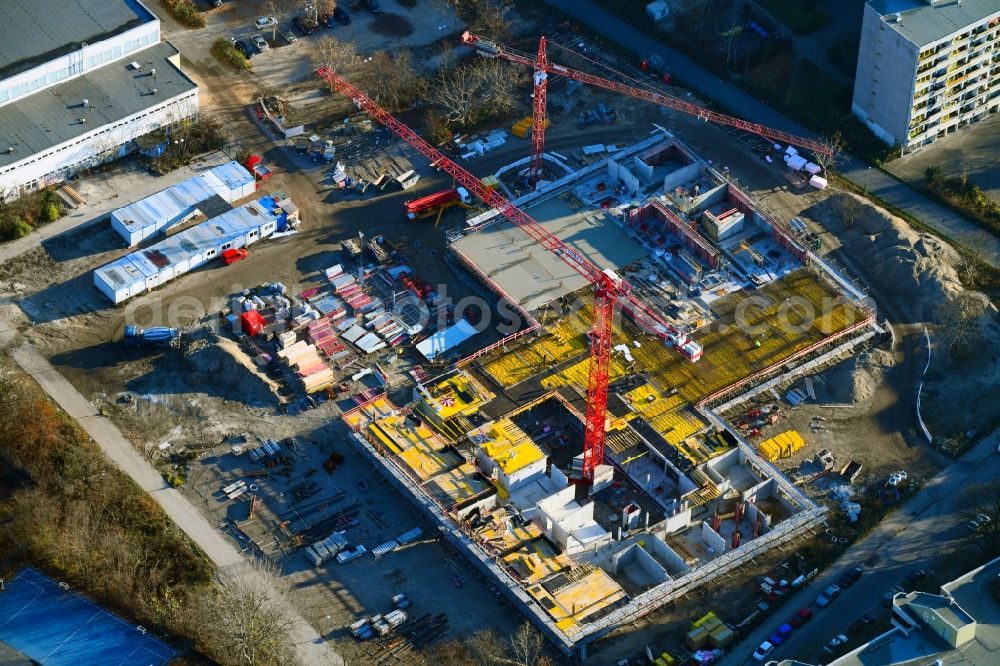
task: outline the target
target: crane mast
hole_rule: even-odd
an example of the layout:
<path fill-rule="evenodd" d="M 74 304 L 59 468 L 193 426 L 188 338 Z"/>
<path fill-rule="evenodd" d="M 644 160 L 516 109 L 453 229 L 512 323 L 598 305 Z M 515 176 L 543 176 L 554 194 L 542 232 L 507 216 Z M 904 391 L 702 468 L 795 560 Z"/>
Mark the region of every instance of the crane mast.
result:
<path fill-rule="evenodd" d="M 591 352 L 588 379 L 585 426 L 583 480 L 592 482 L 595 468 L 603 463 L 604 453 L 610 359 L 613 341 L 613 322 L 615 306 L 620 305 L 631 314 L 638 324 L 662 340 L 679 335 L 678 331 L 632 294 L 628 283 L 609 270 L 601 270 L 576 250 L 565 244 L 501 194 L 483 184 L 480 179 L 454 162 L 385 110 L 363 92 L 328 68 L 321 68 L 316 72 L 334 89 L 352 99 L 355 104 L 451 176 L 459 183 L 521 229 L 537 243 L 554 254 L 588 280 L 594 289 L 594 320 L 591 332 Z"/>

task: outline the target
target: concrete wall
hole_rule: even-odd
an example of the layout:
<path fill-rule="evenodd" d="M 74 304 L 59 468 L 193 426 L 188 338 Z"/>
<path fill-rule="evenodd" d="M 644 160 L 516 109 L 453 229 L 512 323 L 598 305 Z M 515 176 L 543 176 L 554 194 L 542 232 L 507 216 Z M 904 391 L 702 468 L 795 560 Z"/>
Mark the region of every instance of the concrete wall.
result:
<path fill-rule="evenodd" d="M 678 532 L 686 528 L 691 524 L 691 508 L 686 508 L 676 512 L 675 515 L 667 516 L 663 523 L 665 533 L 670 534 Z"/>
<path fill-rule="evenodd" d="M 881 139 L 889 144 L 905 142 L 908 132 L 907 128 L 911 114 L 919 48 L 907 40 L 885 23 L 880 14 L 870 3 L 865 5 L 852 104 L 852 111 Z"/>
<path fill-rule="evenodd" d="M 624 185 L 627 194 L 634 196 L 638 194 L 641 184 L 638 178 L 625 166 L 621 164 L 614 158 L 608 158 L 607 163 L 607 171 L 616 188 L 619 184 Z"/>
<path fill-rule="evenodd" d="M 764 480 L 740 494 L 740 501 L 756 501 L 770 497 L 775 495 L 776 486 L 774 480 L 769 478 Z"/>
<path fill-rule="evenodd" d="M 653 179 L 654 167 L 644 162 L 638 155 L 632 158 L 631 168 L 632 172 L 645 183 L 651 183 L 652 179 Z"/>
<path fill-rule="evenodd" d="M 699 212 L 726 201 L 728 193 L 728 184 L 723 183 L 702 193 L 687 204 L 685 209 L 688 215 L 693 217 Z"/>
<path fill-rule="evenodd" d="M 769 530 L 771 522 L 771 516 L 759 509 L 754 503 L 748 503 L 747 505 L 746 517 L 752 527 L 756 523 L 758 515 L 763 516 L 762 528 L 760 536 L 766 534 Z"/>
<path fill-rule="evenodd" d="M 666 564 L 666 570 L 669 576 L 676 577 L 682 575 L 690 570 L 690 568 L 679 554 L 674 551 L 665 541 L 653 535 L 647 535 L 642 538 L 645 540 L 645 547 L 652 550 L 652 551 L 660 561 Z"/>
<path fill-rule="evenodd" d="M 713 530 L 710 524 L 706 521 L 702 521 L 702 525 L 701 536 L 707 547 L 713 549 L 716 556 L 724 554 L 728 547 L 726 540 L 719 534 Z"/>
<path fill-rule="evenodd" d="M 667 581 L 670 577 L 665 569 L 647 552 L 639 544 L 635 543 L 612 555 L 611 559 L 612 565 L 612 573 L 620 574 L 626 566 L 634 564 L 641 569 L 657 584 Z"/>
<path fill-rule="evenodd" d="M 696 161 L 666 175 L 663 184 L 664 192 L 672 192 L 675 188 L 683 185 L 693 180 L 705 171 L 705 164 L 699 161 Z"/>

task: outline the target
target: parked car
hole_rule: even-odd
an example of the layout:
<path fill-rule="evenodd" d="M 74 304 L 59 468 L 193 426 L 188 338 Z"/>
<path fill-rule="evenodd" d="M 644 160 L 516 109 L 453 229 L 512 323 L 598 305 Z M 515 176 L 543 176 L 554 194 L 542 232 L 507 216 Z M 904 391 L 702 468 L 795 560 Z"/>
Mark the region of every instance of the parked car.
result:
<path fill-rule="evenodd" d="M 780 626 L 769 638 L 769 642 L 776 646 L 781 645 L 793 631 L 793 627 L 787 623 Z"/>
<path fill-rule="evenodd" d="M 233 42 L 234 46 L 242 53 L 245 58 L 250 59 L 258 52 L 252 44 L 245 40 L 240 39 Z"/>
<path fill-rule="evenodd" d="M 968 523 L 970 530 L 977 532 L 981 530 L 991 522 L 990 516 L 984 513 L 979 513 Z"/>
<path fill-rule="evenodd" d="M 221 258 L 224 265 L 230 265 L 248 257 L 248 251 L 243 248 L 232 248 L 222 251 Z"/>
<path fill-rule="evenodd" d="M 856 566 L 851 568 L 840 577 L 837 582 L 838 587 L 842 589 L 849 587 L 861 577 L 863 570 L 861 567 Z"/>
<path fill-rule="evenodd" d="M 813 611 L 811 607 L 806 607 L 801 609 L 790 619 L 789 623 L 791 626 L 796 628 L 800 627 L 807 622 L 813 617 Z"/>
<path fill-rule="evenodd" d="M 840 588 L 836 585 L 831 585 L 822 593 L 818 596 L 814 604 L 820 608 L 824 608 L 830 604 L 840 593 Z"/>
<path fill-rule="evenodd" d="M 830 654 L 832 654 L 835 648 L 844 644 L 848 641 L 847 637 L 844 635 L 837 635 L 832 638 L 823 648 L 823 652 Z"/>
<path fill-rule="evenodd" d="M 310 19 L 304 16 L 298 16 L 294 18 L 293 23 L 305 37 L 312 34 L 316 29 L 318 27 L 316 23 Z"/>
<path fill-rule="evenodd" d="M 362 4 L 368 8 L 371 13 L 376 15 L 381 13 L 382 9 L 378 0 L 362 0 Z"/>
<path fill-rule="evenodd" d="M 868 613 L 858 618 L 848 627 L 847 632 L 849 634 L 854 634 L 859 632 L 868 626 L 876 622 L 876 618 L 874 614 Z"/>
<path fill-rule="evenodd" d="M 256 29 L 261 30 L 271 27 L 277 24 L 277 20 L 272 16 L 263 16 L 257 18 L 255 22 Z"/>
<path fill-rule="evenodd" d="M 921 569 L 917 569 L 910 572 L 902 581 L 902 586 L 906 589 L 911 589 L 918 583 L 928 576 L 928 571 Z"/>
<path fill-rule="evenodd" d="M 904 592 L 904 590 L 899 585 L 895 585 L 883 595 L 882 602 L 884 606 L 888 607 L 892 606 L 892 601 L 896 594 Z"/>
<path fill-rule="evenodd" d="M 767 657 L 773 652 L 775 646 L 767 641 L 763 641 L 755 650 L 752 655 L 753 659 L 758 662 L 764 662 Z"/>
<path fill-rule="evenodd" d="M 285 28 L 278 31 L 278 35 L 286 42 L 284 43 L 290 44 L 298 40 L 293 32 L 289 28 Z"/>
<path fill-rule="evenodd" d="M 266 40 L 260 35 L 252 35 L 251 39 L 255 47 L 261 52 L 268 50 L 269 46 Z"/>
<path fill-rule="evenodd" d="M 351 17 L 349 13 L 341 7 L 337 6 L 333 12 L 333 18 L 338 21 L 343 25 L 347 25 L 351 23 Z"/>

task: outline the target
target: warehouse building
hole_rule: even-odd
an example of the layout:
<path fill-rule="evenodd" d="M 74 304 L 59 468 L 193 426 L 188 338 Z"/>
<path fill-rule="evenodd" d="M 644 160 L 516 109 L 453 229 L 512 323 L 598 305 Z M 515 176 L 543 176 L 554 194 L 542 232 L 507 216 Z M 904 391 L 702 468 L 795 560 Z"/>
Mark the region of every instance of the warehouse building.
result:
<path fill-rule="evenodd" d="M 170 228 L 186 222 L 200 215 L 210 218 L 232 209 L 231 203 L 253 194 L 256 190 L 255 177 L 240 164 L 234 161 L 212 168 L 191 178 L 114 211 L 110 215 L 112 228 L 124 238 L 128 246 L 132 247 L 160 232 L 167 232 Z"/>
<path fill-rule="evenodd" d="M 61 181 L 81 171 L 129 153 L 136 138 L 198 114 L 198 86 L 181 71 L 178 51 L 168 43 L 160 43 L 160 21 L 137 0 L 52 0 L 48 2 L 0 2 L 0 138 L 0 194 L 9 198 Z"/>
<path fill-rule="evenodd" d="M 927 144 L 1000 109 L 1000 52 L 994 48 L 1000 29 L 1000 0 L 870 0 L 865 7 L 853 96 L 853 112 L 884 142 L 900 146 L 904 153 Z"/>
<path fill-rule="evenodd" d="M 149 291 L 218 257 L 226 250 L 243 248 L 284 229 L 298 219 L 298 209 L 287 199 L 279 202 L 269 196 L 265 196 L 180 232 L 159 243 L 127 255 L 94 271 L 94 284 L 116 305 L 134 296 Z"/>

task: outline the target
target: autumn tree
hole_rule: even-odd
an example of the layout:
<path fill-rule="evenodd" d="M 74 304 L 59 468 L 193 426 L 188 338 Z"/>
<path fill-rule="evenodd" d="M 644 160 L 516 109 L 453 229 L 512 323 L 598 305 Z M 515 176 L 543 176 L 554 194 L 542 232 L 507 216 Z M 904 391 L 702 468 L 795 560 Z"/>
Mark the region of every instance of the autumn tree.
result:
<path fill-rule="evenodd" d="M 463 20 L 467 22 L 469 31 L 494 40 L 502 40 L 511 37 L 511 28 L 502 5 L 494 0 L 447 0 L 449 4 Z"/>

